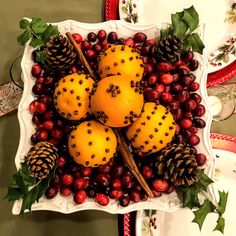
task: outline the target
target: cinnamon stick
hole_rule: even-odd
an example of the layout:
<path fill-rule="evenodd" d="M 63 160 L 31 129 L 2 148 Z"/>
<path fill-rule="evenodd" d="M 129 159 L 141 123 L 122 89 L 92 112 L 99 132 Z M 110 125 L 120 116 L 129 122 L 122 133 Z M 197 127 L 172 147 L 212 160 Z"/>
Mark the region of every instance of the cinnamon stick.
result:
<path fill-rule="evenodd" d="M 123 137 L 118 130 L 115 130 L 116 135 L 117 135 L 119 146 L 119 150 L 125 163 L 131 172 L 138 181 L 140 184 L 142 188 L 143 188 L 150 198 L 153 198 L 154 196 L 152 192 L 142 175 L 139 171 L 131 153 L 126 142 L 125 141 Z"/>
<path fill-rule="evenodd" d="M 150 198 L 153 198 L 154 196 L 148 185 L 143 177 L 139 171 L 131 153 L 124 139 L 120 133 L 119 130 L 115 129 L 114 130 L 117 136 L 119 145 L 119 149 L 122 157 L 125 163 L 131 172 L 140 184 L 142 188 L 143 188 Z M 95 74 L 89 65 L 85 57 L 84 56 L 82 51 L 77 44 L 72 36 L 71 32 L 67 32 L 66 35 L 72 44 L 77 55 L 78 55 L 81 62 L 92 78 L 96 81 L 96 76 Z"/>
<path fill-rule="evenodd" d="M 72 44 L 74 48 L 75 51 L 79 57 L 79 58 L 81 62 L 92 78 L 96 81 L 96 76 L 94 72 L 89 65 L 86 59 L 83 54 L 82 50 L 80 48 L 77 44 L 72 35 L 70 32 L 67 32 L 66 35 Z"/>

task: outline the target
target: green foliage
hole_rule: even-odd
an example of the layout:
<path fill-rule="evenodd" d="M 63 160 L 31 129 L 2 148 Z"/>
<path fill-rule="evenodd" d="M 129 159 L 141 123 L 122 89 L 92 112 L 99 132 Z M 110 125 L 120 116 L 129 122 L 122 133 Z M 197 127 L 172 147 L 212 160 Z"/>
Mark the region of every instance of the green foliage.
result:
<path fill-rule="evenodd" d="M 199 24 L 199 19 L 198 14 L 193 6 L 189 7 L 191 8 L 185 9 L 181 12 L 177 12 L 177 13 L 171 15 L 171 25 L 169 28 L 161 30 L 161 39 L 164 38 L 169 35 L 174 35 L 180 38 L 184 43 L 183 48 L 184 52 L 190 49 L 195 52 L 197 52 L 201 54 L 203 53 L 204 45 L 198 34 L 193 32 L 198 28 Z"/>

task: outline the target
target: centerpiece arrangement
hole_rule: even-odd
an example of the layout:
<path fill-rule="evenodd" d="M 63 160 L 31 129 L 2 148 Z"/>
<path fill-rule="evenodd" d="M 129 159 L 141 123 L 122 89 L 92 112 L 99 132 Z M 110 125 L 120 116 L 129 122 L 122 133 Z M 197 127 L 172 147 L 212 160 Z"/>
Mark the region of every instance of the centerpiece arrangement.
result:
<path fill-rule="evenodd" d="M 19 24 L 24 31 L 18 38 L 19 43 L 26 46 L 22 65 L 25 85 L 23 98 L 19 107 L 19 113 L 32 120 L 32 125 L 24 129 L 25 133 L 20 144 L 16 161 L 18 172 L 14 174 L 12 183 L 8 189 L 7 200 L 19 200 L 16 204 L 20 205 L 20 214 L 36 206 L 36 210 L 45 204 L 46 209 L 58 210 L 52 207 L 59 201 L 68 202 L 63 213 L 70 213 L 70 207 L 77 210 L 92 209 L 99 209 L 115 213 L 122 213 L 132 210 L 155 208 L 163 210 L 171 210 L 181 207 L 197 208 L 194 221 L 201 227 L 208 212 L 215 212 L 219 214 L 216 230 L 223 231 L 224 220 L 223 215 L 228 194 L 220 192 L 219 204 L 214 203 L 207 187 L 213 182 L 211 178 L 214 161 L 204 139 L 208 140 L 203 131 L 210 119 L 207 115 L 204 88 L 200 88 L 201 83 L 196 73 L 202 65 L 202 57 L 193 52 L 202 53 L 204 46 L 196 30 L 199 26 L 197 11 L 193 7 L 172 15 L 172 25 L 164 29 L 155 31 L 155 25 L 141 29 L 137 26 L 130 26 L 115 22 L 102 23 L 97 27 L 90 25 L 93 30 L 88 32 L 87 25 L 74 22 L 59 24 L 48 24 L 37 17 L 31 20 L 23 19 Z M 26 125 L 22 119 L 21 127 Z M 201 77 L 207 72 L 202 72 Z"/>

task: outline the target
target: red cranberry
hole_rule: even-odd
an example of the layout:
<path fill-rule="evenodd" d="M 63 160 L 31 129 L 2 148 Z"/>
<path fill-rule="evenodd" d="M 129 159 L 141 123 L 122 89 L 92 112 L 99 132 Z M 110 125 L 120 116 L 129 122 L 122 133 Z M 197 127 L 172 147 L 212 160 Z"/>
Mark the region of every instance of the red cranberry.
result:
<path fill-rule="evenodd" d="M 87 182 L 84 178 L 80 177 L 76 179 L 75 180 L 73 184 L 74 189 L 77 191 L 78 190 L 85 189 L 86 185 L 87 187 Z"/>
<path fill-rule="evenodd" d="M 192 82 L 190 86 L 190 91 L 197 91 L 198 90 L 200 86 L 198 82 Z"/>
<path fill-rule="evenodd" d="M 160 93 L 160 94 L 165 91 L 165 86 L 162 84 L 157 84 L 154 89 L 156 91 Z"/>
<path fill-rule="evenodd" d="M 175 111 L 175 110 L 179 109 L 180 105 L 178 101 L 176 100 L 172 100 L 174 101 L 170 102 L 169 107 L 171 111 Z"/>
<path fill-rule="evenodd" d="M 62 177 L 62 184 L 66 186 L 70 186 L 73 182 L 74 179 L 72 175 L 70 174 L 64 174 Z"/>
<path fill-rule="evenodd" d="M 121 180 L 117 178 L 115 179 L 113 179 L 111 184 L 113 188 L 121 188 L 122 184 Z"/>
<path fill-rule="evenodd" d="M 66 187 L 64 186 L 60 188 L 60 194 L 65 197 L 70 196 L 72 193 L 72 189 L 71 191 L 70 187 Z"/>
<path fill-rule="evenodd" d="M 192 137 L 192 134 L 189 130 L 185 129 L 184 128 L 181 132 L 181 133 L 184 137 L 186 139 L 190 138 L 191 135 Z"/>
<path fill-rule="evenodd" d="M 91 42 L 95 42 L 97 40 L 97 36 L 94 32 L 90 32 L 87 36 L 88 41 Z"/>
<path fill-rule="evenodd" d="M 91 176 L 92 172 L 92 168 L 90 167 L 84 167 L 80 170 L 80 174 L 85 177 L 87 177 Z"/>
<path fill-rule="evenodd" d="M 83 50 L 88 50 L 92 48 L 92 47 L 91 43 L 87 40 L 83 40 L 85 41 L 82 41 L 81 45 Z"/>
<path fill-rule="evenodd" d="M 182 109 L 178 108 L 177 110 L 173 111 L 173 115 L 174 115 L 176 121 L 180 120 L 180 118 L 181 120 L 183 116 L 183 112 Z"/>
<path fill-rule="evenodd" d="M 154 197 L 161 197 L 162 196 L 162 192 L 160 191 L 154 190 L 156 189 L 151 189 L 152 193 L 153 193 Z"/>
<path fill-rule="evenodd" d="M 32 133 L 31 140 L 31 141 L 33 144 L 37 142 L 38 141 L 37 134 L 35 132 L 33 135 Z"/>
<path fill-rule="evenodd" d="M 86 201 L 87 197 L 87 195 L 85 191 L 84 190 L 80 190 L 75 193 L 73 198 L 74 198 L 75 203 L 80 204 L 81 204 Z"/>
<path fill-rule="evenodd" d="M 97 192 L 96 191 L 96 190 L 90 187 L 86 190 L 88 197 L 93 198 L 95 197 Z"/>
<path fill-rule="evenodd" d="M 163 74 L 160 78 L 161 83 L 165 84 L 163 85 L 168 85 L 172 83 L 174 78 L 173 75 L 169 74 Z"/>
<path fill-rule="evenodd" d="M 190 149 L 190 153 L 194 155 L 198 154 L 197 153 L 197 149 L 195 147 L 191 146 L 189 147 Z"/>
<path fill-rule="evenodd" d="M 184 90 L 180 91 L 177 93 L 177 99 L 180 103 L 184 103 L 189 97 L 190 96 L 188 91 Z"/>
<path fill-rule="evenodd" d="M 130 203 L 130 198 L 127 196 L 123 196 L 125 197 L 122 197 L 119 201 L 120 206 L 125 207 L 129 205 Z"/>
<path fill-rule="evenodd" d="M 185 64 L 187 64 L 191 61 L 192 61 L 194 57 L 194 53 L 192 51 L 188 51 L 182 54 L 184 55 L 181 55 L 181 58 Z"/>
<path fill-rule="evenodd" d="M 124 195 L 124 191 L 120 189 L 112 189 L 109 194 L 109 197 L 113 199 L 117 200 L 121 199 Z"/>
<path fill-rule="evenodd" d="M 144 71 L 146 74 L 150 74 L 153 73 L 154 69 L 152 64 L 146 64 L 144 67 Z"/>
<path fill-rule="evenodd" d="M 180 75 L 176 73 L 174 74 L 173 75 L 173 81 L 174 83 L 178 81 L 179 81 L 180 77 Z"/>
<path fill-rule="evenodd" d="M 183 118 L 185 119 L 182 119 L 179 123 L 181 127 L 181 128 L 185 129 L 189 129 L 192 125 L 192 121 L 189 119 Z"/>
<path fill-rule="evenodd" d="M 145 43 L 146 44 L 151 46 L 155 46 L 156 44 L 156 40 L 154 39 L 147 39 Z"/>
<path fill-rule="evenodd" d="M 172 70 L 173 68 L 172 64 L 168 62 L 161 62 L 157 63 L 156 67 L 158 71 L 164 72 L 168 72 Z"/>
<path fill-rule="evenodd" d="M 39 125 L 41 122 L 41 121 L 38 115 L 33 115 L 32 120 L 32 121 L 35 125 Z"/>
<path fill-rule="evenodd" d="M 73 33 L 72 36 L 76 42 L 77 43 L 81 43 L 83 40 L 82 36 L 78 33 Z"/>
<path fill-rule="evenodd" d="M 51 130 L 51 136 L 56 139 L 59 140 L 61 140 L 63 138 L 63 134 L 62 130 L 58 128 L 55 128 Z"/>
<path fill-rule="evenodd" d="M 37 95 L 39 95 L 43 93 L 44 88 L 42 84 L 35 84 L 32 89 L 33 93 Z"/>
<path fill-rule="evenodd" d="M 102 41 L 106 39 L 107 35 L 106 31 L 104 30 L 99 30 L 97 34 L 97 37 L 99 41 Z"/>
<path fill-rule="evenodd" d="M 38 64 L 34 64 L 32 67 L 31 72 L 32 76 L 37 78 L 41 76 L 42 70 L 41 66 Z"/>
<path fill-rule="evenodd" d="M 202 98 L 199 94 L 195 93 L 191 93 L 190 98 L 193 100 L 198 104 L 202 101 Z"/>
<path fill-rule="evenodd" d="M 183 135 L 179 134 L 178 134 L 175 139 L 177 143 L 184 143 L 184 139 Z"/>
<path fill-rule="evenodd" d="M 96 58 L 97 56 L 95 51 L 91 49 L 89 49 L 84 52 L 85 57 L 89 60 L 92 60 Z"/>
<path fill-rule="evenodd" d="M 45 197 L 48 199 L 53 199 L 58 193 L 58 188 L 56 187 L 48 187 L 46 191 L 45 192 Z"/>
<path fill-rule="evenodd" d="M 146 44 L 142 45 L 142 47 L 140 51 L 140 54 L 143 56 L 147 56 L 151 54 L 151 52 L 152 46 L 148 44 L 144 43 Z"/>
<path fill-rule="evenodd" d="M 195 118 L 193 121 L 193 124 L 198 128 L 204 128 L 206 125 L 205 121 L 203 119 L 199 118 Z"/>
<path fill-rule="evenodd" d="M 188 65 L 191 71 L 193 71 L 197 70 L 198 66 L 199 68 L 199 64 L 198 60 L 194 59 L 188 64 L 190 65 Z"/>
<path fill-rule="evenodd" d="M 180 124 L 176 124 L 176 129 L 175 133 L 178 134 L 180 133 L 181 129 L 179 125 Z"/>
<path fill-rule="evenodd" d="M 48 135 L 49 135 L 47 131 L 45 130 L 39 130 L 37 133 L 37 139 L 40 141 L 46 141 L 48 139 Z"/>
<path fill-rule="evenodd" d="M 153 188 L 157 191 L 162 192 L 167 190 L 169 186 L 168 182 L 166 180 L 162 179 L 155 179 L 152 183 Z"/>
<path fill-rule="evenodd" d="M 118 164 L 114 166 L 112 172 L 112 177 L 114 178 L 118 178 L 122 176 L 124 172 L 124 166 L 120 164 Z"/>
<path fill-rule="evenodd" d="M 53 100 L 53 98 L 51 96 L 47 95 L 42 95 L 39 100 L 41 102 L 47 105 L 48 105 L 52 104 Z"/>
<path fill-rule="evenodd" d="M 169 194 L 173 192 L 175 190 L 173 186 L 169 186 L 167 190 L 164 191 L 165 194 Z"/>
<path fill-rule="evenodd" d="M 57 160 L 58 169 L 59 168 L 63 168 L 65 165 L 67 161 L 67 158 L 64 156 L 59 156 Z"/>
<path fill-rule="evenodd" d="M 152 73 L 148 78 L 148 84 L 151 85 L 157 84 L 156 83 L 158 80 L 158 76 L 156 74 Z"/>
<path fill-rule="evenodd" d="M 205 106 L 201 104 L 197 105 L 197 106 L 195 110 L 194 109 L 194 114 L 199 117 L 202 117 L 205 113 L 206 109 L 205 111 Z"/>
<path fill-rule="evenodd" d="M 96 178 L 97 181 L 99 185 L 105 187 L 109 186 L 110 182 L 110 175 L 106 173 L 107 174 L 103 173 L 101 173 L 97 175 Z"/>
<path fill-rule="evenodd" d="M 56 187 L 60 187 L 61 185 L 59 176 L 56 174 L 51 178 L 50 182 L 50 186 Z"/>
<path fill-rule="evenodd" d="M 43 119 L 46 120 L 52 120 L 54 115 L 53 111 L 51 110 L 49 110 L 45 112 L 43 116 Z"/>
<path fill-rule="evenodd" d="M 141 193 L 141 201 L 147 201 L 148 199 L 148 195 L 145 193 Z"/>
<path fill-rule="evenodd" d="M 103 49 L 101 43 L 97 43 L 93 45 L 92 48 L 95 52 L 100 53 L 102 50 Z"/>
<path fill-rule="evenodd" d="M 101 43 L 102 46 L 105 51 L 109 46 L 109 45 L 107 40 L 103 40 Z"/>
<path fill-rule="evenodd" d="M 197 107 L 197 103 L 193 100 L 190 99 L 186 101 L 184 105 L 185 110 L 188 111 L 192 111 Z"/>
<path fill-rule="evenodd" d="M 125 39 L 123 43 L 125 44 L 123 45 L 125 45 L 132 48 L 133 47 L 135 46 L 135 42 L 134 42 L 133 38 L 129 37 L 130 38 Z"/>
<path fill-rule="evenodd" d="M 107 39 L 109 43 L 113 44 L 116 43 L 116 42 L 118 38 L 117 33 L 115 32 L 110 32 L 108 35 Z"/>
<path fill-rule="evenodd" d="M 146 33 L 145 35 L 143 32 L 137 32 L 134 36 L 134 38 L 135 42 L 140 43 L 142 43 L 146 41 L 147 39 Z"/>
<path fill-rule="evenodd" d="M 189 70 L 190 71 L 188 67 L 189 66 L 183 65 L 181 65 L 178 69 L 179 74 L 181 75 L 185 75 L 189 74 Z"/>
<path fill-rule="evenodd" d="M 44 77 L 41 76 L 37 78 L 36 83 L 39 84 L 44 84 L 44 80 L 45 81 Z"/>
<path fill-rule="evenodd" d="M 193 81 L 192 77 L 189 75 L 184 75 L 180 80 L 183 86 L 190 86 Z"/>
<path fill-rule="evenodd" d="M 194 134 L 188 139 L 188 143 L 193 146 L 195 146 L 199 144 L 200 143 L 200 139 L 197 135 Z"/>
<path fill-rule="evenodd" d="M 99 204 L 103 206 L 104 206 L 108 205 L 109 201 L 109 199 L 105 194 L 99 193 L 95 198 L 98 204 Z"/>
<path fill-rule="evenodd" d="M 46 112 L 47 108 L 46 104 L 42 103 L 43 102 L 38 102 L 38 103 L 36 107 L 36 112 L 39 114 L 44 114 Z"/>
<path fill-rule="evenodd" d="M 136 190 L 132 191 L 131 191 L 129 195 L 131 200 L 132 201 L 136 203 L 140 202 L 141 200 L 141 195 L 139 191 L 134 191 Z"/>
<path fill-rule="evenodd" d="M 47 120 L 43 122 L 43 126 L 45 130 L 52 130 L 54 126 L 54 122 L 51 120 Z"/>
<path fill-rule="evenodd" d="M 207 158 L 206 158 L 205 154 L 201 153 L 199 153 L 196 155 L 196 159 L 198 166 L 203 166 L 206 162 Z"/>
<path fill-rule="evenodd" d="M 184 112 L 183 116 L 184 118 L 192 120 L 193 116 L 192 112 L 188 111 Z"/>
<path fill-rule="evenodd" d="M 149 89 L 151 90 L 146 90 L 144 93 L 144 94 L 146 101 L 151 102 L 153 102 L 157 101 L 160 97 L 160 93 L 153 89 Z"/>
<path fill-rule="evenodd" d="M 51 86 L 55 84 L 55 78 L 51 76 L 47 76 L 44 81 L 44 84 L 48 86 Z"/>
<path fill-rule="evenodd" d="M 101 173 L 109 173 L 111 169 L 111 163 L 109 162 L 105 164 L 98 167 L 97 170 Z"/>
<path fill-rule="evenodd" d="M 146 165 L 144 166 L 143 166 L 142 170 L 142 174 L 144 178 L 148 179 L 152 177 L 153 175 L 153 171 L 151 167 Z"/>
<path fill-rule="evenodd" d="M 172 95 L 170 94 L 172 93 L 167 92 L 163 92 L 161 95 L 161 97 L 162 101 L 166 103 L 170 103 L 173 99 Z"/>
<path fill-rule="evenodd" d="M 189 129 L 189 130 L 192 134 L 196 134 L 198 132 L 198 128 L 194 126 L 191 126 Z"/>
<path fill-rule="evenodd" d="M 178 92 L 182 90 L 183 88 L 181 87 L 183 86 L 177 83 L 176 84 L 172 84 L 171 86 L 171 90 L 174 92 Z"/>
<path fill-rule="evenodd" d="M 37 110 L 37 106 L 39 102 L 38 100 L 35 100 L 31 102 L 29 106 L 29 110 L 31 113 L 35 113 Z"/>

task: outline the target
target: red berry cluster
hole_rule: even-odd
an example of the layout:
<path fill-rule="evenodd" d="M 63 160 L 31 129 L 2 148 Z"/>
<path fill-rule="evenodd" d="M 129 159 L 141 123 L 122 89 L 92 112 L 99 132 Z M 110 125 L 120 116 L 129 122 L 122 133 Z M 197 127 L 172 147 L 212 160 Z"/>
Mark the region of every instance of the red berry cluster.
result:
<path fill-rule="evenodd" d="M 148 197 L 147 195 L 128 169 L 124 165 L 121 161 L 123 159 L 119 155 L 111 162 L 105 165 L 95 168 L 83 167 L 76 164 L 69 155 L 67 147 L 67 138 L 76 122 L 66 120 L 59 115 L 55 109 L 53 103 L 53 93 L 56 81 L 60 78 L 68 74 L 83 70 L 80 64 L 73 65 L 66 71 L 60 71 L 59 74 L 48 70 L 38 63 L 33 65 L 31 73 L 35 80 L 35 84 L 32 89 L 35 99 L 29 106 L 29 109 L 32 114 L 32 121 L 35 126 L 35 133 L 30 137 L 33 144 L 39 141 L 48 141 L 55 145 L 59 150 L 58 167 L 55 175 L 51 180 L 50 184 L 45 194 L 46 198 L 50 199 L 55 197 L 59 193 L 65 197 L 73 195 L 74 203 L 81 204 L 88 198 L 93 198 L 101 205 L 106 206 L 109 202 L 109 198 L 119 201 L 120 206 L 124 207 L 133 202 L 145 201 Z M 191 71 L 198 69 L 198 61 L 194 59 L 194 55 L 190 51 L 182 55 L 179 61 L 174 63 L 164 62 L 159 62 L 155 56 L 156 40 L 147 38 L 146 34 L 140 32 L 129 38 L 119 38 L 116 32 L 111 32 L 107 34 L 105 30 L 101 30 L 96 33 L 90 32 L 84 40 L 80 34 L 76 33 L 72 35 L 75 40 L 82 50 L 91 67 L 98 76 L 97 65 L 98 56 L 101 52 L 108 48 L 110 44 L 123 44 L 136 49 L 143 57 L 145 72 L 143 81 L 145 101 L 158 101 L 162 104 L 168 107 L 174 116 L 176 123 L 176 135 L 173 141 L 181 143 L 185 142 L 189 144 L 191 148 L 191 152 L 196 155 L 197 162 L 201 167 L 206 161 L 206 155 L 197 152 L 194 146 L 198 144 L 200 140 L 197 134 L 198 130 L 205 127 L 205 121 L 201 118 L 205 113 L 205 108 L 201 103 L 201 97 L 197 92 L 199 85 L 196 81 L 196 77 Z M 155 158 L 143 158 L 140 156 L 135 156 L 135 160 L 141 173 L 149 185 L 155 197 L 159 197 L 163 194 L 170 194 L 174 189 L 174 184 L 162 179 L 157 174 L 155 168 Z"/>

